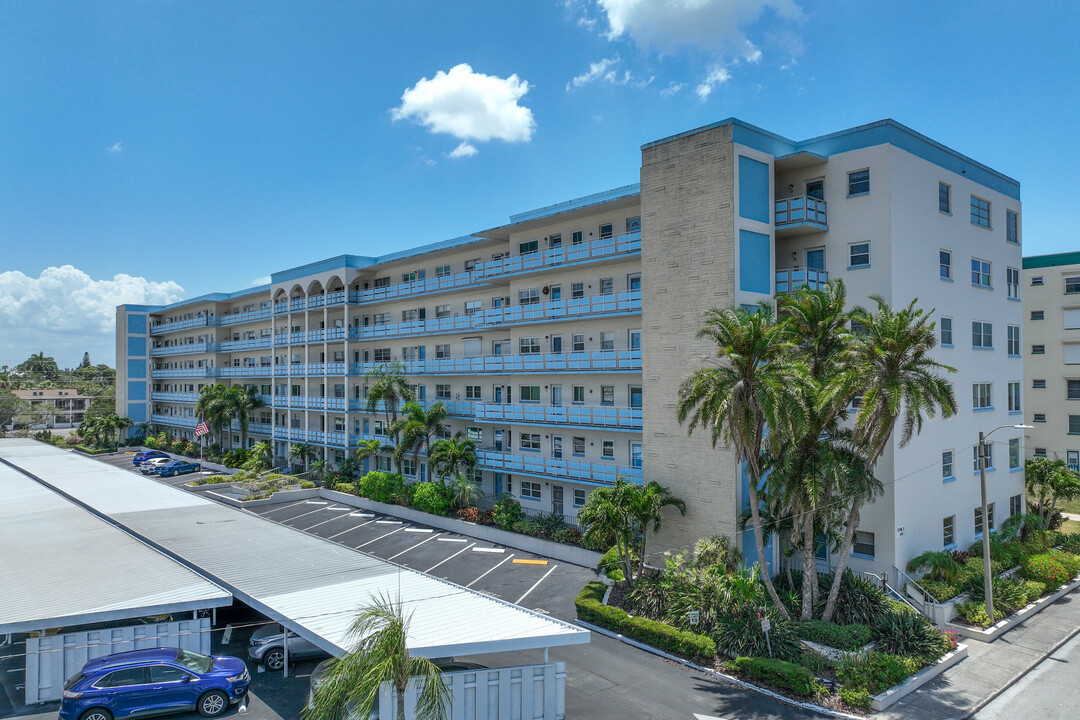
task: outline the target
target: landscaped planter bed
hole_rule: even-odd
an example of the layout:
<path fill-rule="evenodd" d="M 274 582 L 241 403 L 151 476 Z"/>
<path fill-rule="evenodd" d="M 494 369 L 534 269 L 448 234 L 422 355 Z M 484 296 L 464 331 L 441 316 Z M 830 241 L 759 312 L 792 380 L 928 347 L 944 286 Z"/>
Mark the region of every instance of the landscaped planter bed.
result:
<path fill-rule="evenodd" d="M 939 660 L 916 673 L 903 682 L 884 692 L 874 696 L 872 702 L 872 710 L 879 711 L 888 708 L 956 664 L 968 657 L 968 646 L 960 643 L 954 650 L 938 659 Z"/>
<path fill-rule="evenodd" d="M 964 637 L 989 642 L 993 641 L 1012 628 L 1024 622 L 1042 610 L 1046 607 L 1080 586 L 1080 575 L 1055 591 L 1040 598 L 988 628 L 981 628 L 960 623 L 949 622 L 945 624 L 946 629 L 954 631 Z"/>

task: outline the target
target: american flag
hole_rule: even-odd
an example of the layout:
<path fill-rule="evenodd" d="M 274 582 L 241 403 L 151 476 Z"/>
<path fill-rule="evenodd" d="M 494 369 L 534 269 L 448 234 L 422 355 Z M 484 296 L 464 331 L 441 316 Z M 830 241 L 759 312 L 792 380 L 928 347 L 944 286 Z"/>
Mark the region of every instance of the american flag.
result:
<path fill-rule="evenodd" d="M 209 426 L 206 420 L 204 420 L 196 426 L 194 433 L 196 437 L 200 437 L 210 432 Z"/>

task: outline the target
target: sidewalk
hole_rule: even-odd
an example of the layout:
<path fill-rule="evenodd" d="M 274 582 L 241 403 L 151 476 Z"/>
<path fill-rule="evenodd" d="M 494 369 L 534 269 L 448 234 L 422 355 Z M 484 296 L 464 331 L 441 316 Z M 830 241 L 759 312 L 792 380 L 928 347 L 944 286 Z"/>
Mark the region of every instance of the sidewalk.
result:
<path fill-rule="evenodd" d="M 1080 631 L 1080 592 L 1074 591 L 1046 608 L 1023 624 L 1011 630 L 991 644 L 965 638 L 969 648 L 969 657 L 889 709 L 873 716 L 885 720 L 909 720 L 916 717 L 922 720 L 959 720 L 969 717 L 997 696 Z"/>

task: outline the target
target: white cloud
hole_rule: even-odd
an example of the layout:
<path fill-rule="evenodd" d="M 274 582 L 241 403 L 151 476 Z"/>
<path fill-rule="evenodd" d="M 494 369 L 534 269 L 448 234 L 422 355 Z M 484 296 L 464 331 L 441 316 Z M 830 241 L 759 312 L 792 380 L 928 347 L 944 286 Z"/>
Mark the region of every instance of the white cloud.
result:
<path fill-rule="evenodd" d="M 18 271 L 0 272 L 0 336 L 5 337 L 5 363 L 14 364 L 41 350 L 55 357 L 62 367 L 73 358 L 80 360 L 84 351 L 89 351 L 94 362 L 105 362 L 115 356 L 115 306 L 126 303 L 154 305 L 167 304 L 183 298 L 183 289 L 173 281 L 157 282 L 120 273 L 110 279 L 94 280 L 86 273 L 70 265 L 46 268 L 35 278 Z"/>
<path fill-rule="evenodd" d="M 613 68 L 620 63 L 620 57 L 617 55 L 613 57 L 603 59 L 595 63 L 590 63 L 588 71 L 580 75 L 574 77 L 567 86 L 568 91 L 572 86 L 576 88 L 590 83 L 599 79 L 603 79 L 614 84 L 616 80 L 616 72 Z"/>
<path fill-rule="evenodd" d="M 476 147 L 469 143 L 462 141 L 447 157 L 454 159 L 474 156 L 478 151 Z"/>
<path fill-rule="evenodd" d="M 121 142 L 117 142 L 112 145 L 106 148 L 106 152 L 115 154 L 119 154 L 123 152 L 123 147 Z"/>
<path fill-rule="evenodd" d="M 730 74 L 728 70 L 721 66 L 713 66 L 709 71 L 705 79 L 696 87 L 695 91 L 701 101 L 707 100 L 714 88 L 727 82 L 730 78 Z"/>
<path fill-rule="evenodd" d="M 683 47 L 691 47 L 714 53 L 733 50 L 750 62 L 755 62 L 760 56 L 760 52 L 745 36 L 743 28 L 756 21 L 768 7 L 783 19 L 796 20 L 802 17 L 801 9 L 793 0 L 596 0 L 607 17 L 609 28 L 607 35 L 611 40 L 626 35 L 643 48 L 669 53 Z"/>
<path fill-rule="evenodd" d="M 272 280 L 271 276 L 264 276 L 255 278 L 250 281 L 250 285 L 253 287 L 262 285 L 271 284 Z"/>
<path fill-rule="evenodd" d="M 671 82 L 667 87 L 660 91 L 661 96 L 668 97 L 679 93 L 686 87 L 686 83 L 676 82 Z"/>
<path fill-rule="evenodd" d="M 423 78 L 403 93 L 401 105 L 391 110 L 392 120 L 411 119 L 428 128 L 431 132 L 448 134 L 464 142 L 454 152 L 468 153 L 466 146 L 476 150 L 468 141 L 486 142 L 495 139 L 511 142 L 529 142 L 535 127 L 532 110 L 517 103 L 530 89 L 529 83 L 521 79 L 515 74 L 505 78 L 474 72 L 470 65 L 462 63 L 452 68 L 448 72 L 438 71 L 431 79 Z"/>

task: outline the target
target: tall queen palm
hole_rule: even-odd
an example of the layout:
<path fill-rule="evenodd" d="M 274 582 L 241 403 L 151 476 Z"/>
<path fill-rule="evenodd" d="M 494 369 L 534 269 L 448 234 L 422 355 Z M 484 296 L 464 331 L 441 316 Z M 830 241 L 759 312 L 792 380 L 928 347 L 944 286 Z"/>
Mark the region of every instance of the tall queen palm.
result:
<path fill-rule="evenodd" d="M 805 384 L 806 372 L 804 367 L 790 360 L 790 342 L 771 305 L 764 303 L 752 309 L 740 308 L 709 309 L 705 315 L 705 324 L 697 336 L 714 341 L 720 362 L 696 369 L 680 386 L 677 413 L 678 422 L 688 424 L 689 434 L 699 427 L 709 429 L 714 447 L 720 440 L 731 446 L 738 460 L 746 465 L 751 520 L 761 576 L 769 595 L 781 616 L 790 619 L 776 592 L 765 562 L 765 543 L 761 517 L 759 492 L 762 476 L 761 456 L 767 442 L 776 446 L 786 438 L 798 435 L 806 420 L 806 409 L 800 387 Z"/>

